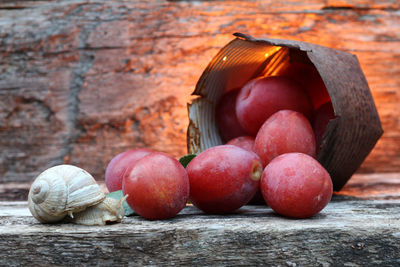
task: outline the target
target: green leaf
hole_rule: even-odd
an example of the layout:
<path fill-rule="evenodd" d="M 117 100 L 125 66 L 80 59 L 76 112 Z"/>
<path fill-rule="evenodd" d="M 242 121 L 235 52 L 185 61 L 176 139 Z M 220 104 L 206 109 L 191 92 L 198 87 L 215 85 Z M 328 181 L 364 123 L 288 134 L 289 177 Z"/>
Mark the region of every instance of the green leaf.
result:
<path fill-rule="evenodd" d="M 123 194 L 122 190 L 118 190 L 120 191 L 115 191 L 107 194 L 106 197 L 108 197 L 120 200 L 124 195 Z M 125 216 L 132 216 L 134 213 L 135 212 L 131 209 L 126 201 L 126 199 L 123 203 L 123 205 Z"/>
<path fill-rule="evenodd" d="M 189 154 L 187 155 L 186 155 L 180 158 L 179 161 L 183 166 L 185 168 L 186 168 L 190 161 L 195 157 L 196 157 L 196 154 Z"/>

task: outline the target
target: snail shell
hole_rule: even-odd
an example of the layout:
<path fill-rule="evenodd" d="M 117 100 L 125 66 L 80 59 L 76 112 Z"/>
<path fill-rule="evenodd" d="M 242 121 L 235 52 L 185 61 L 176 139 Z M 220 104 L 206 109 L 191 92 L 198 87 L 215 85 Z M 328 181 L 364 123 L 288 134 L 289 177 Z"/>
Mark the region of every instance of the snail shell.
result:
<path fill-rule="evenodd" d="M 28 203 L 29 209 L 34 217 L 42 223 L 55 222 L 60 221 L 67 215 L 73 218 L 73 213 L 85 210 L 87 207 L 95 205 L 99 203 L 105 199 L 105 194 L 103 193 L 93 177 L 89 173 L 82 169 L 71 165 L 59 165 L 50 168 L 41 173 L 34 181 L 30 189 L 28 197 Z"/>
<path fill-rule="evenodd" d="M 85 225 L 104 225 L 108 222 L 121 222 L 124 216 L 123 201 L 125 201 L 128 195 L 126 195 L 120 199 L 120 200 L 108 197 L 98 204 L 90 207 L 83 211 L 75 214 L 72 220 L 73 223 Z"/>

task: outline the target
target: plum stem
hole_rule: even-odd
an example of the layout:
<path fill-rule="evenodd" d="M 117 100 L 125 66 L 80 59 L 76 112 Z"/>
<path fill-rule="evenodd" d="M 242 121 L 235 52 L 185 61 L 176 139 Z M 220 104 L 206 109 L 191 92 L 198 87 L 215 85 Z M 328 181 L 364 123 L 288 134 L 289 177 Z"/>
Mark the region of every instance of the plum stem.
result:
<path fill-rule="evenodd" d="M 255 181 L 259 181 L 261 177 L 263 170 L 261 163 L 257 160 L 253 160 L 252 166 L 251 169 L 251 179 Z"/>

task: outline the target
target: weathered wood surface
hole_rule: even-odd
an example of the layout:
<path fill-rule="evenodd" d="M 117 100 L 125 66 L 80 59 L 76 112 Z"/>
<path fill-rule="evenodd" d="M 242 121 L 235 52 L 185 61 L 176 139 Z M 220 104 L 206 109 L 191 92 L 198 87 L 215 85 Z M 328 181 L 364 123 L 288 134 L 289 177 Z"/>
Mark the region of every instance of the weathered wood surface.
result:
<path fill-rule="evenodd" d="M 400 57 L 400 2 L 395 0 L 375 1 L 251 1 L 223 1 L 216 4 L 212 1 L 105 1 L 60 0 L 56 1 L 0 1 L 0 183 L 29 181 L 48 166 L 67 162 L 85 168 L 98 179 L 103 179 L 106 165 L 115 154 L 132 147 L 146 147 L 168 152 L 178 157 L 186 153 L 186 104 L 197 80 L 212 57 L 231 39 L 234 32 L 243 32 L 258 37 L 285 38 L 311 42 L 351 52 L 358 56 L 376 102 L 385 133 L 374 150 L 361 167 L 360 172 L 395 172 L 400 170 Z"/>
<path fill-rule="evenodd" d="M 69 224 L 44 225 L 39 223 L 30 215 L 26 201 L 12 202 L 0 201 L 0 266 L 82 266 L 160 266 L 180 265 L 185 266 L 309 266 L 400 266 L 400 173 L 387 174 L 359 175 L 353 177 L 339 195 L 335 195 L 333 199 L 323 211 L 310 219 L 289 219 L 276 215 L 268 206 L 244 206 L 235 213 L 228 215 L 207 215 L 189 205 L 175 218 L 164 221 L 148 221 L 138 216 L 127 217 L 119 224 L 92 227 Z"/>
<path fill-rule="evenodd" d="M 137 216 L 125 218 L 121 224 L 108 225 L 103 227 L 89 227 L 70 224 L 42 225 L 31 217 L 25 202 L 0 202 L 0 266 L 46 266 L 50 265 L 71 266 L 83 265 L 98 266 L 159 266 L 183 265 L 188 266 L 238 266 L 267 266 L 400 266 L 400 200 L 347 200 L 335 199 L 318 216 L 305 220 L 293 220 L 277 216 L 267 206 L 245 206 L 234 214 L 225 216 L 205 215 L 193 207 L 186 207 L 176 218 L 165 221 L 147 221 Z"/>
<path fill-rule="evenodd" d="M 383 200 L 384 199 L 396 199 L 400 200 L 400 173 L 389 173 L 381 174 L 355 174 L 341 191 L 336 193 L 345 196 L 356 197 L 356 198 L 372 200 L 377 199 Z"/>

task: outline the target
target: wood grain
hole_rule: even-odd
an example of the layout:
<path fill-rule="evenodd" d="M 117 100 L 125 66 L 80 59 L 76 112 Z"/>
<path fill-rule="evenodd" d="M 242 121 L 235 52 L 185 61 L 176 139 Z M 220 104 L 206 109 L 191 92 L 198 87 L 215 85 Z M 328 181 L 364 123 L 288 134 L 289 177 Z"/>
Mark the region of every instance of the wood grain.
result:
<path fill-rule="evenodd" d="M 44 225 L 39 223 L 30 215 L 25 202 L 0 202 L 0 258 L 10 266 L 30 265 L 41 266 L 55 265 L 60 266 L 82 265 L 99 266 L 119 265 L 150 266 L 166 265 L 201 266 L 211 265 L 225 266 L 229 265 L 242 266 L 266 265 L 283 266 L 398 266 L 400 260 L 398 252 L 400 248 L 400 202 L 395 200 L 369 201 L 352 200 L 342 201 L 338 199 L 333 201 L 318 215 L 310 219 L 302 220 L 292 220 L 277 216 L 266 206 L 245 206 L 234 214 L 224 216 L 206 215 L 195 208 L 188 206 L 175 218 L 165 221 L 147 221 L 137 216 L 125 218 L 122 223 L 100 227 L 88 227 L 69 224 Z"/>
<path fill-rule="evenodd" d="M 57 1 L 1 1 L 0 9 L 0 183 L 29 181 L 46 168 L 61 163 L 75 164 L 86 169 L 98 179 L 103 179 L 106 165 L 115 154 L 132 147 L 147 147 L 167 152 L 177 157 L 186 153 L 186 130 L 188 122 L 186 104 L 201 73 L 218 50 L 233 38 L 232 32 L 244 32 L 256 37 L 292 39 L 310 42 L 348 51 L 357 55 L 372 91 L 385 133 L 372 152 L 361 167 L 359 172 L 395 172 L 400 170 L 400 63 L 400 5 L 398 1 L 302 1 L 226 1 L 215 3 L 207 1 L 196 2 L 188 1 L 109 1 L 101 0 L 94 2 L 61 0 Z"/>

